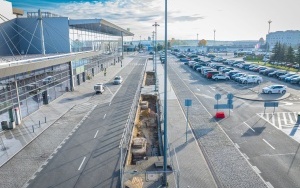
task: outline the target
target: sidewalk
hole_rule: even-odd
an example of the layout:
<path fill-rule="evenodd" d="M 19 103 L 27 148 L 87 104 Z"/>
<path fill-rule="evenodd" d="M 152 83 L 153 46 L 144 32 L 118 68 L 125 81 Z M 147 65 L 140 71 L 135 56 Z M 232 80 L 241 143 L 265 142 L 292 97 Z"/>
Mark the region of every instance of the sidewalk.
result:
<path fill-rule="evenodd" d="M 168 94 L 167 98 L 168 102 L 168 113 L 167 111 L 168 119 L 168 139 L 170 147 L 170 152 L 173 163 L 175 166 L 175 170 L 179 170 L 180 175 L 179 180 L 179 187 L 217 187 L 214 179 L 210 171 L 203 155 L 191 131 L 190 127 L 188 127 L 187 142 L 186 141 L 186 118 L 175 93 L 173 90 L 169 80 L 167 80 L 167 90 Z M 162 64 L 157 59 L 157 74 L 159 82 L 158 86 L 159 90 L 159 96 L 161 101 L 161 105 L 164 106 L 164 69 Z M 152 64 L 150 60 L 147 66 L 147 70 L 152 70 Z M 163 127 L 163 123 L 161 126 Z"/>
<path fill-rule="evenodd" d="M 101 72 L 91 79 L 83 83 L 79 86 L 75 87 L 75 91 L 66 93 L 49 104 L 43 106 L 38 110 L 23 119 L 21 125 L 17 125 L 16 129 L 10 130 L 0 131 L 0 168 L 15 155 L 20 151 L 33 140 L 36 138 L 50 126 L 54 123 L 67 112 L 75 106 L 82 103 L 87 102 L 94 94 L 93 85 L 100 82 L 105 83 L 111 80 L 118 72 L 129 64 L 133 58 L 129 55 L 128 57 L 124 56 L 122 63 L 122 68 L 120 62 L 107 68 L 107 74 L 105 77 L 103 72 Z"/>

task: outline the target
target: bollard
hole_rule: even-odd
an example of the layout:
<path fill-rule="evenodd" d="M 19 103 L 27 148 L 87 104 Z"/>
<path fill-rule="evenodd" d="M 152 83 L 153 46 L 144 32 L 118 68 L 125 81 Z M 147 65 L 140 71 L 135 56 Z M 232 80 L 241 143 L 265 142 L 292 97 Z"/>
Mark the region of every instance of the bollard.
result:
<path fill-rule="evenodd" d="M 46 122 L 46 116 L 45 118 L 45 124 Z"/>
<path fill-rule="evenodd" d="M 300 124 L 300 113 L 298 113 L 297 121 L 296 124 Z"/>
<path fill-rule="evenodd" d="M 39 121 L 39 128 L 40 126 L 40 119 Z"/>
<path fill-rule="evenodd" d="M 34 126 L 32 124 L 32 128 L 34 134 Z"/>

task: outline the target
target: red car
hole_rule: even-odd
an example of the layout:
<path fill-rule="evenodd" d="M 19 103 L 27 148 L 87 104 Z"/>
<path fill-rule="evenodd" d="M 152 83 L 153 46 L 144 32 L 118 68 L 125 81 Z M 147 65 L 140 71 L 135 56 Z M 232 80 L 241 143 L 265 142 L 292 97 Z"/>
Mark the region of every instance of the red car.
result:
<path fill-rule="evenodd" d="M 219 73 L 218 71 L 209 71 L 206 76 L 208 80 L 209 79 L 212 79 L 212 76 L 216 74 L 220 74 Z"/>

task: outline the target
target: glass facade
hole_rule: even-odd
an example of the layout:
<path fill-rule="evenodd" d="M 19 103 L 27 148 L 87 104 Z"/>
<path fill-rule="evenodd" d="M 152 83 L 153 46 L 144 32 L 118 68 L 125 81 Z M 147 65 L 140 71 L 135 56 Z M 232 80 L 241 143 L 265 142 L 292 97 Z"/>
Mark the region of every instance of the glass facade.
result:
<path fill-rule="evenodd" d="M 43 105 L 48 103 L 60 96 L 70 88 L 70 74 L 69 63 L 58 65 L 45 68 L 23 73 L 13 76 L 6 77 L 4 78 L 0 78 L 0 121 L 9 121 L 9 117 L 8 113 L 9 109 L 19 108 L 18 100 L 20 103 L 20 108 L 21 116 L 25 117 L 37 110 Z M 19 94 L 19 98 L 17 97 Z"/>
<path fill-rule="evenodd" d="M 121 37 L 119 36 L 113 36 L 101 33 L 91 30 L 79 28 L 73 27 L 75 26 L 70 26 L 69 31 L 70 44 L 71 52 L 90 51 L 99 51 L 106 54 L 113 53 L 117 52 L 119 47 L 121 46 Z"/>

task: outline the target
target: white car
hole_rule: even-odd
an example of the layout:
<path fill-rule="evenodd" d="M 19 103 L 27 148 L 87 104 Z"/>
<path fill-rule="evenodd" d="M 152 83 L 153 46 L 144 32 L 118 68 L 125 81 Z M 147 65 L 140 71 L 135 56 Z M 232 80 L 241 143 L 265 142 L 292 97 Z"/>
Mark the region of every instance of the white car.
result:
<path fill-rule="evenodd" d="M 269 94 L 275 93 L 284 94 L 286 93 L 286 86 L 284 85 L 273 85 L 266 87 L 262 89 L 262 93 Z"/>
<path fill-rule="evenodd" d="M 249 75 L 240 79 L 240 82 L 244 84 L 251 83 L 255 83 L 259 84 L 263 81 L 262 77 L 255 75 Z"/>
<path fill-rule="evenodd" d="M 102 83 L 98 83 L 94 85 L 94 89 L 97 95 L 99 92 L 101 95 L 104 91 L 104 87 Z"/>
<path fill-rule="evenodd" d="M 123 81 L 122 77 L 120 76 L 116 76 L 114 79 L 113 84 L 118 85 L 122 83 Z"/>
<path fill-rule="evenodd" d="M 216 81 L 219 80 L 229 80 L 230 79 L 229 76 L 228 76 L 221 74 L 216 74 L 212 76 L 212 79 Z"/>

